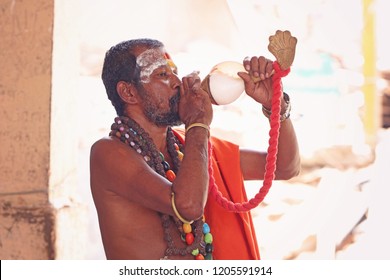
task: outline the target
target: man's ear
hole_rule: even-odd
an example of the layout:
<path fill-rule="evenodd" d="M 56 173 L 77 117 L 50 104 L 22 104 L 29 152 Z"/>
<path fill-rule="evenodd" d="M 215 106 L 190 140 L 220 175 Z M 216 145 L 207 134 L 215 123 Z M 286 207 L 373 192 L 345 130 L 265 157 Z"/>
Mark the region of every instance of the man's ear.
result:
<path fill-rule="evenodd" d="M 137 98 L 138 94 L 136 87 L 133 84 L 125 82 L 126 81 L 119 81 L 116 87 L 118 95 L 120 96 L 123 101 L 129 104 L 134 104 L 138 103 L 138 102 Z"/>

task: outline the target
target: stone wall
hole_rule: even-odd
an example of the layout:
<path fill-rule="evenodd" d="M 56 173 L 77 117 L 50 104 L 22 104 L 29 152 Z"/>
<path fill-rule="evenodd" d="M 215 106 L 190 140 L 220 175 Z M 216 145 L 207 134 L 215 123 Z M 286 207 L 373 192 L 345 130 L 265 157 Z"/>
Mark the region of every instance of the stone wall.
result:
<path fill-rule="evenodd" d="M 72 96 L 76 95 L 77 81 L 73 78 L 78 76 L 78 38 L 71 33 L 75 24 L 66 25 L 66 19 L 71 17 L 73 1 L 36 0 L 32 1 L 22 0 L 15 1 L 1 0 L 0 7 L 0 144 L 0 259 L 50 259 L 82 257 L 82 242 L 78 242 L 82 236 L 82 207 L 73 196 L 76 185 L 75 181 L 76 175 L 75 159 L 77 144 L 77 133 L 69 133 L 75 123 L 71 110 L 75 108 Z M 65 34 L 61 27 L 67 25 Z"/>
<path fill-rule="evenodd" d="M 2 65 L 0 69 L 0 177 L 0 248 L 0 259 L 50 259 L 54 257 L 53 243 L 54 239 L 54 212 L 48 201 L 49 160 L 50 154 L 50 111 L 52 44 L 53 28 L 53 0 L 25 1 L 6 1 L 2 0 L 0 6 L 0 32 L 1 36 L 0 47 L 0 60 Z"/>

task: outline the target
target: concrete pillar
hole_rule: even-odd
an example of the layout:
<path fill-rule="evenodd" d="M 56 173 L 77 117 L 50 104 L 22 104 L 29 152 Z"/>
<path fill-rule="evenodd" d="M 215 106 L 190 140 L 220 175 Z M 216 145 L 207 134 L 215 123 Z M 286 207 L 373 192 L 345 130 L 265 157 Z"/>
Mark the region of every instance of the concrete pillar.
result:
<path fill-rule="evenodd" d="M 81 258 L 80 250 L 75 250 L 81 242 L 79 237 L 83 237 L 81 224 L 83 210 L 75 214 L 77 208 L 81 208 L 75 199 L 76 177 L 77 134 L 69 134 L 72 126 L 76 132 L 74 116 L 76 111 L 73 100 L 77 92 L 76 83 L 73 79 L 78 76 L 78 57 L 75 51 L 78 40 L 69 36 L 69 30 L 60 34 L 64 29 L 56 23 L 69 24 L 65 19 L 69 16 L 70 6 L 75 0 L 68 1 L 40 0 L 29 1 L 25 0 L 0 0 L 0 157 L 0 259 L 34 259 Z M 70 30 L 76 24 L 69 22 Z M 61 7 L 65 9 L 57 14 Z"/>

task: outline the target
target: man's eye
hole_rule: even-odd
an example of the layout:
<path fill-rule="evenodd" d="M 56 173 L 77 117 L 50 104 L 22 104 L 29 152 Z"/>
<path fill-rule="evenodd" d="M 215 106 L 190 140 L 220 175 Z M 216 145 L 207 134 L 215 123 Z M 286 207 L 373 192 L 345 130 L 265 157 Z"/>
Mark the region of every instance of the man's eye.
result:
<path fill-rule="evenodd" d="M 167 76 L 167 72 L 160 72 L 159 75 L 161 77 L 166 77 Z"/>

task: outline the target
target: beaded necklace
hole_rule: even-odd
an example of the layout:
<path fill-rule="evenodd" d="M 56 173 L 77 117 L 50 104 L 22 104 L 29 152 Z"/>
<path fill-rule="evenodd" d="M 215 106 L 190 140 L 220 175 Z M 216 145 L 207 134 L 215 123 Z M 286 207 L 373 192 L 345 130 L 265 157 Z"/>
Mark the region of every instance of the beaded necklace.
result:
<path fill-rule="evenodd" d="M 180 167 L 180 163 L 184 155 L 183 152 L 184 147 L 176 137 L 170 127 L 168 127 L 167 134 L 167 144 L 168 152 L 172 159 L 173 163 L 172 168 L 165 159 L 164 155 L 158 151 L 153 141 L 143 128 L 131 118 L 122 116 L 123 117 L 116 117 L 114 122 L 111 126 L 110 136 L 114 136 L 124 143 L 128 145 L 140 154 L 149 166 L 160 175 L 172 182 L 175 178 L 176 174 Z M 178 218 L 165 214 L 160 213 L 164 234 L 164 238 L 167 243 L 167 248 L 165 252 L 164 260 L 173 255 L 183 255 L 192 254 L 196 260 L 213 259 L 212 255 L 213 249 L 213 237 L 210 231 L 210 227 L 205 221 L 204 217 L 195 221 L 191 224 L 183 224 Z M 182 241 L 185 243 L 185 247 L 176 245 L 172 237 L 171 228 L 173 222 L 180 233 Z"/>

